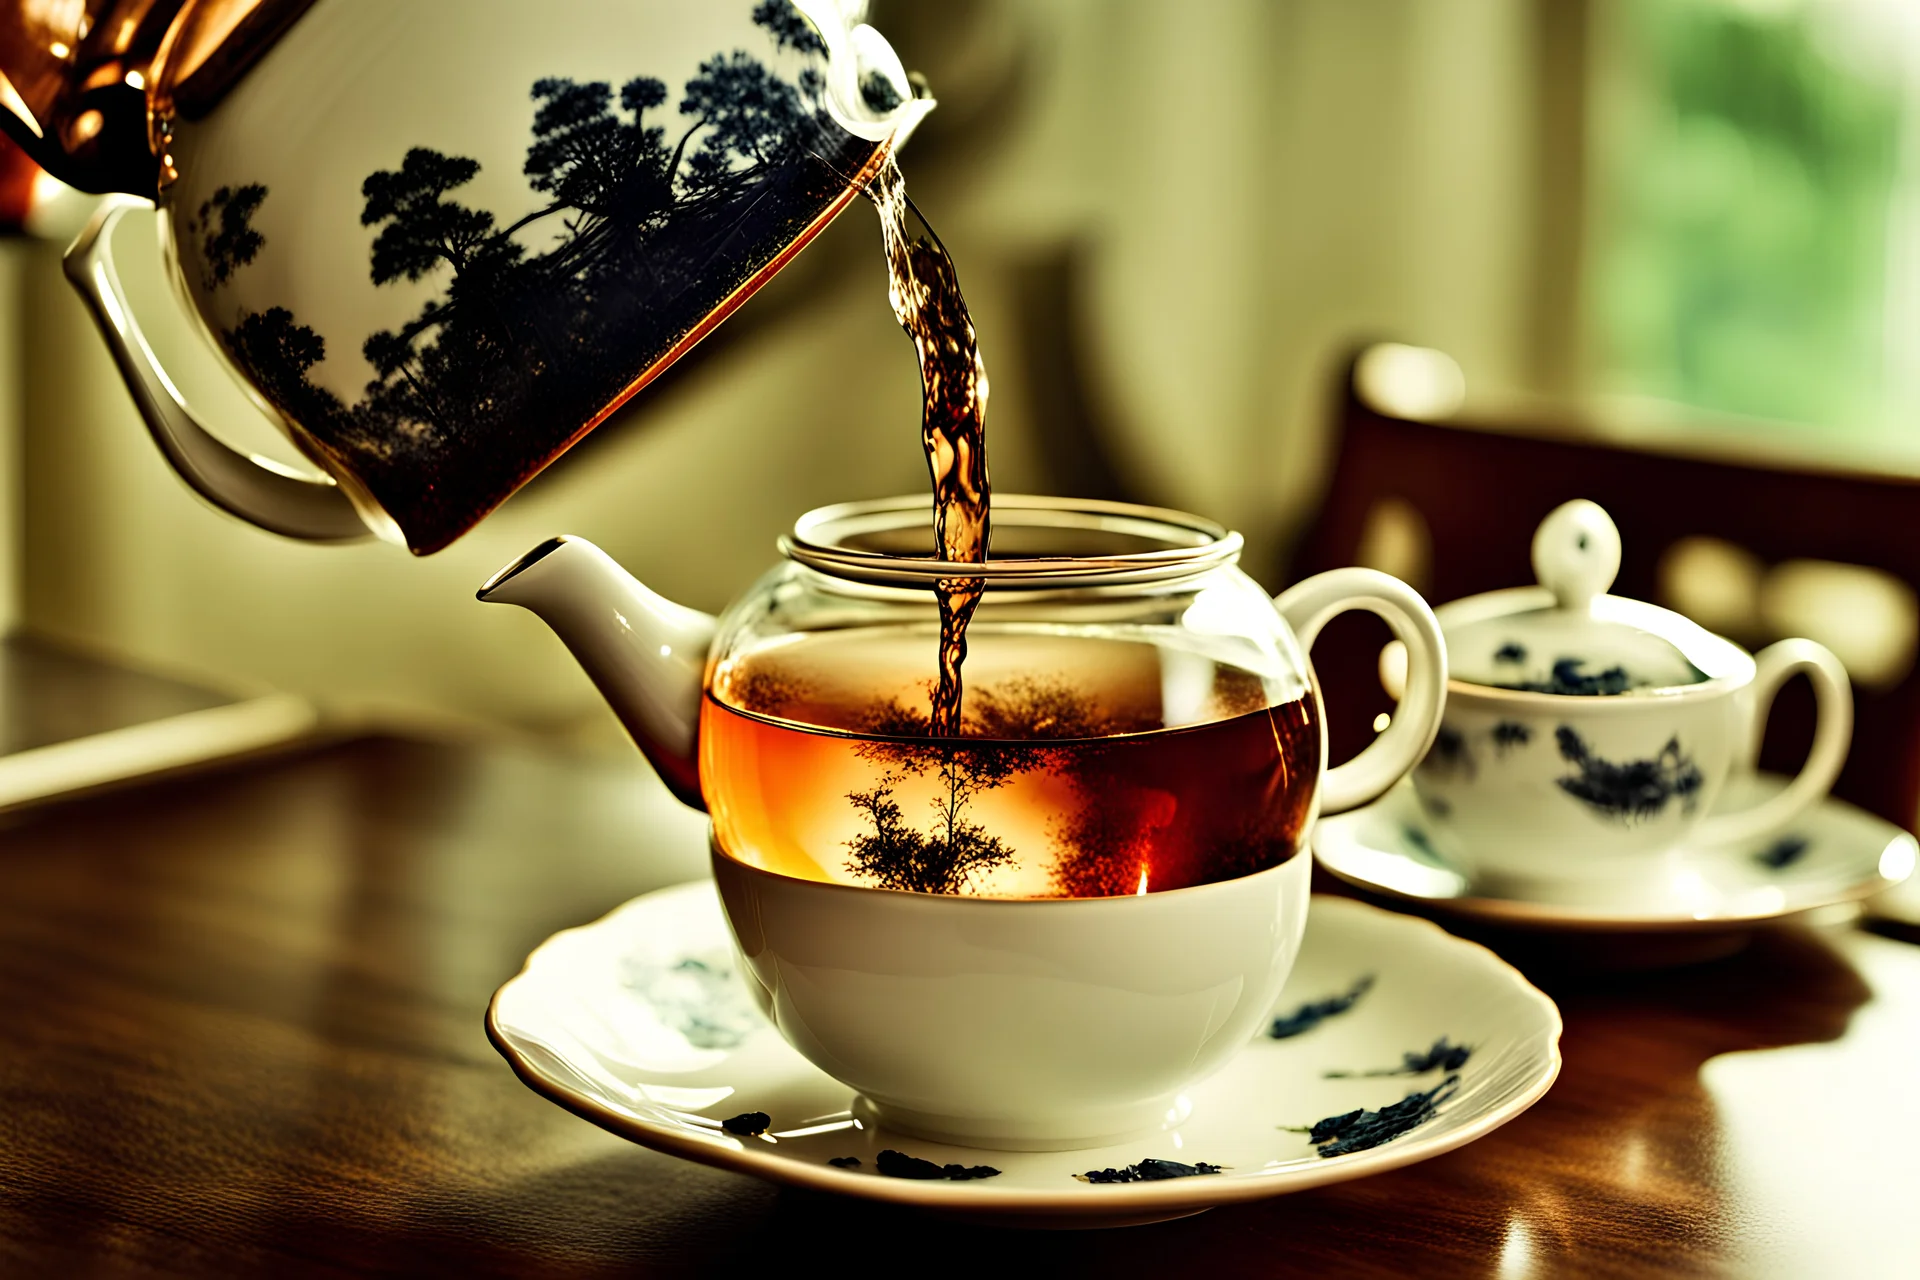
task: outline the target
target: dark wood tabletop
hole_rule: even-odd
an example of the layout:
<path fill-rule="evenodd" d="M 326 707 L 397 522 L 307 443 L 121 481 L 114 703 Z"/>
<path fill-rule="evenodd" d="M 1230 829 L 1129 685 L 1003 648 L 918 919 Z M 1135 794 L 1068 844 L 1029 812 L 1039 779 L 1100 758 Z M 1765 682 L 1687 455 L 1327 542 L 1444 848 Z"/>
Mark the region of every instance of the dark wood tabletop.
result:
<path fill-rule="evenodd" d="M 1465 1149 L 1398 1172 L 1154 1226 L 1073 1234 L 994 1231 L 770 1185 L 651 1152 L 600 1131 L 525 1090 L 488 1044 L 481 1020 L 489 996 L 541 939 L 644 891 L 703 873 L 702 827 L 642 771 L 511 750 L 374 739 L 55 806 L 0 829 L 0 1274 L 11 1276 L 429 1275 L 578 1277 L 711 1274 L 805 1258 L 844 1276 L 949 1274 L 1232 1275 L 1920 1275 L 1920 946 L 1844 926 L 1775 930 L 1730 959 L 1648 975 L 1543 979 L 1566 1015 L 1565 1070 L 1549 1096 L 1517 1121 Z"/>

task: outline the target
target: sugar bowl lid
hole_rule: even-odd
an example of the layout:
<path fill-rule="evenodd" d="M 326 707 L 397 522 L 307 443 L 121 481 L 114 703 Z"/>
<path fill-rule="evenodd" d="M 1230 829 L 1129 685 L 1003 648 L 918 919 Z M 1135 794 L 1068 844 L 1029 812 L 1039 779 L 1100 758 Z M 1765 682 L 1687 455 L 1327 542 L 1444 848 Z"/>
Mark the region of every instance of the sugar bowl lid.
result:
<path fill-rule="evenodd" d="M 1581 498 L 1556 507 L 1540 524 L 1532 542 L 1532 562 L 1539 585 L 1484 593 L 1451 602 L 1435 610 L 1447 644 L 1452 681 L 1516 693 L 1566 696 L 1671 695 L 1715 680 L 1752 678 L 1752 659 L 1744 650 L 1675 612 L 1652 604 L 1606 594 L 1621 565 L 1621 539 L 1615 523 L 1598 504 Z"/>

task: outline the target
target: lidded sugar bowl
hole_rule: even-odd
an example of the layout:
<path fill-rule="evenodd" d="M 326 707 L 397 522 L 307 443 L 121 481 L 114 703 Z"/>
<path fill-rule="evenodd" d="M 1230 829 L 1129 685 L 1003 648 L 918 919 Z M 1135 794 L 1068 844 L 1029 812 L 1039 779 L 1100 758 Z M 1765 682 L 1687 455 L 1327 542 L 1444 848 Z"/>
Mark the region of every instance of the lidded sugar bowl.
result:
<path fill-rule="evenodd" d="M 1436 608 L 1450 656 L 1449 696 L 1441 729 L 1412 779 L 1433 838 L 1450 860 L 1483 882 L 1615 882 L 1659 875 L 1665 855 L 1681 843 L 1718 844 L 1755 838 L 1782 826 L 1826 795 L 1846 759 L 1853 720 L 1846 670 L 1828 650 L 1809 639 L 1784 639 L 1754 655 L 1669 608 L 1607 594 L 1620 565 L 1620 533 L 1606 512 L 1591 501 L 1575 500 L 1552 511 L 1537 529 L 1531 552 L 1538 584 L 1470 596 Z M 1788 678 L 1802 672 L 1812 680 L 1820 715 L 1809 760 L 1785 789 L 1748 809 L 1718 813 L 1715 804 L 1730 773 L 1752 767 L 1773 697 Z M 1383 684 L 1396 689 L 1398 659 L 1392 646 L 1382 656 Z"/>

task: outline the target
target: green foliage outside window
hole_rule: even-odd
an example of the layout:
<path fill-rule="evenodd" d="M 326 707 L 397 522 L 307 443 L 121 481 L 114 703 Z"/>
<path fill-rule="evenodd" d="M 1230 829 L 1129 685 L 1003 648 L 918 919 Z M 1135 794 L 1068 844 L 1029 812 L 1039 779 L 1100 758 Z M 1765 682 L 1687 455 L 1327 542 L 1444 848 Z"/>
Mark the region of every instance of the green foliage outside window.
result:
<path fill-rule="evenodd" d="M 1889 217 L 1898 183 L 1902 96 L 1898 80 L 1842 53 L 1816 6 L 1734 4 L 1727 0 L 1629 0 L 1617 7 L 1612 90 L 1597 100 L 1598 184 L 1588 307 L 1600 382 L 1605 390 L 1663 398 L 1702 408 L 1868 434 L 1894 425 L 1885 385 Z"/>

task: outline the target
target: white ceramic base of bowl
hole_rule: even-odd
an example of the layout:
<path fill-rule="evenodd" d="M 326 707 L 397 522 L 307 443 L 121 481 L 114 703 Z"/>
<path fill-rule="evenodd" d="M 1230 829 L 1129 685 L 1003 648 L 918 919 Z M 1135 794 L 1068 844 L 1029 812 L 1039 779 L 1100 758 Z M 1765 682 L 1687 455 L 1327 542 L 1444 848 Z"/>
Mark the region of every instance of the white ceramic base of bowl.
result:
<path fill-rule="evenodd" d="M 1167 892 L 1080 899 L 1009 899 L 877 890 L 780 876 L 714 851 L 711 863 L 722 907 L 738 946 L 738 969 L 762 1012 L 798 1052 L 920 1136 L 975 1146 L 1051 1150 L 1098 1146 L 1157 1122 L 1178 1095 L 1230 1062 L 1263 1022 L 1287 977 L 1306 927 L 1312 865 L 1306 853 L 1250 875 Z"/>

